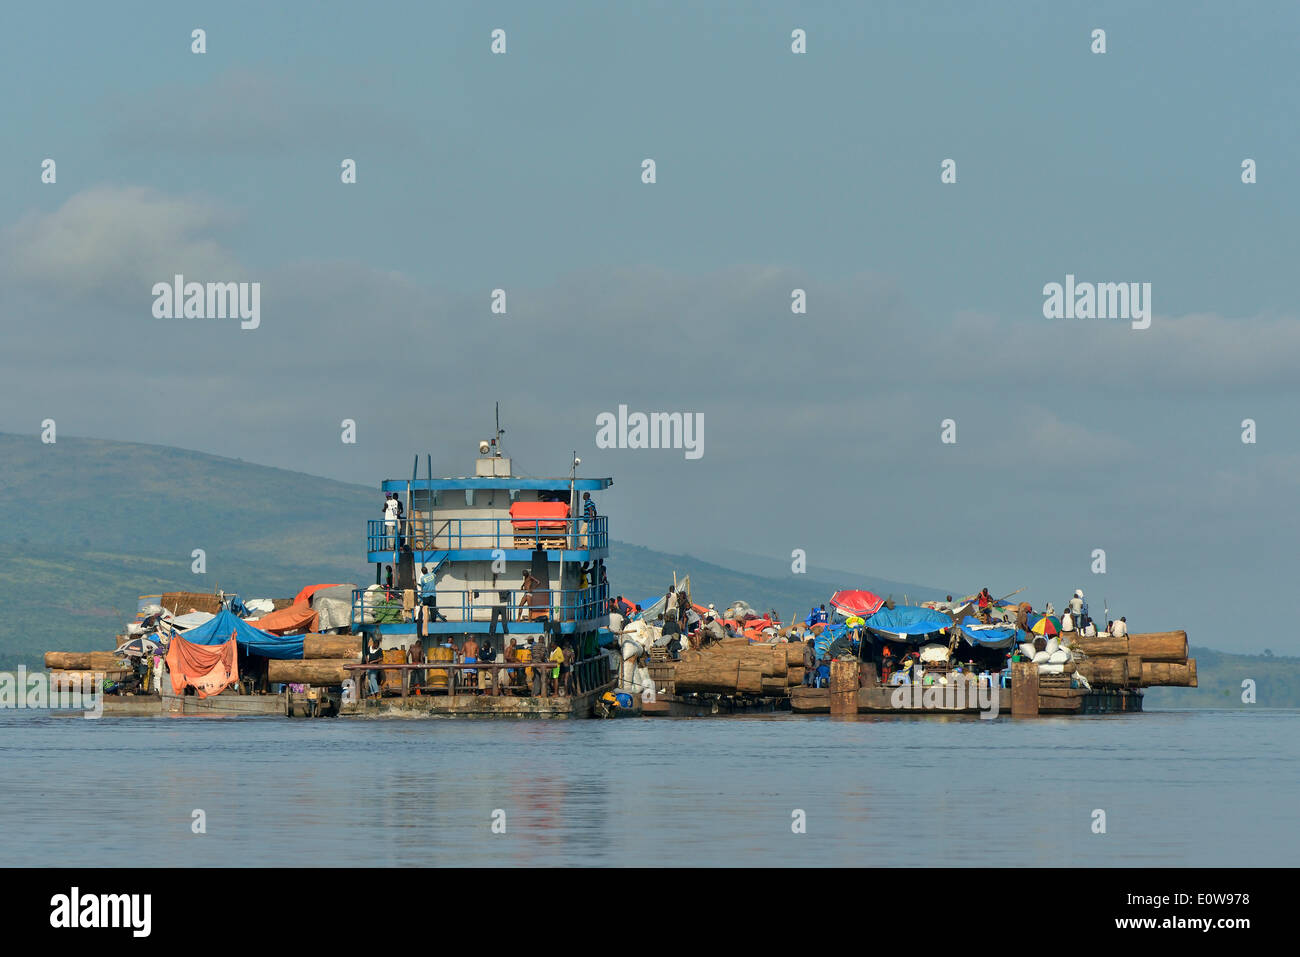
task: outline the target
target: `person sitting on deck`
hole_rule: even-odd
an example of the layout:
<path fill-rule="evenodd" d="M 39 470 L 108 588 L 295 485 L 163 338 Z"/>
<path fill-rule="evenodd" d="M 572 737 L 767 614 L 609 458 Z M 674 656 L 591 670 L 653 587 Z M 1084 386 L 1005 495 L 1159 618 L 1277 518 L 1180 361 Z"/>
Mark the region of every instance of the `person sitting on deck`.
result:
<path fill-rule="evenodd" d="M 1127 628 L 1126 617 L 1122 617 L 1113 623 L 1111 633 L 1113 637 L 1127 637 Z"/>

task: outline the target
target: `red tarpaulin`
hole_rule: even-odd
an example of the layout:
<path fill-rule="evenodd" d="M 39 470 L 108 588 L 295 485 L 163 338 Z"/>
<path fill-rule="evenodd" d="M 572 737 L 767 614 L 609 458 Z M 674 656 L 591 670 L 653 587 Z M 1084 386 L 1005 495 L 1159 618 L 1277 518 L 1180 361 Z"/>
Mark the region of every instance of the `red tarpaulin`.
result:
<path fill-rule="evenodd" d="M 866 618 L 876 613 L 884 605 L 884 599 L 867 590 L 843 590 L 835 593 L 831 598 L 831 605 L 842 612 L 847 616 L 857 615 Z"/>
<path fill-rule="evenodd" d="M 569 507 L 567 503 L 558 502 L 517 502 L 510 507 L 510 514 L 514 528 L 522 530 L 531 530 L 537 528 L 544 530 L 563 530 L 566 526 L 566 520 L 569 515 Z"/>
<path fill-rule="evenodd" d="M 181 696 L 187 686 L 193 686 L 201 699 L 218 693 L 238 681 L 236 640 L 233 634 L 229 640 L 219 645 L 202 645 L 189 642 L 179 635 L 171 638 L 166 656 L 166 662 L 171 678 L 172 692 Z"/>

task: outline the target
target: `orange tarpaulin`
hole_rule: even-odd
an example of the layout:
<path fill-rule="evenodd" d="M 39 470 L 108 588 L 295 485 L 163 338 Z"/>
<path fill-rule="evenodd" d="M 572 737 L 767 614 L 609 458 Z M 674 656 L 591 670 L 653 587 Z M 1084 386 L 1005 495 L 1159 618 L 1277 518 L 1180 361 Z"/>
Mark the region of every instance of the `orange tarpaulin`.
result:
<path fill-rule="evenodd" d="M 569 507 L 567 503 L 559 502 L 517 502 L 511 506 L 509 511 L 514 528 L 524 530 L 538 528 L 542 530 L 563 530 L 566 526 L 566 520 L 569 515 Z"/>
<path fill-rule="evenodd" d="M 297 594 L 293 600 L 293 604 L 309 603 L 311 598 L 315 592 L 324 589 L 338 587 L 344 582 L 337 584 L 319 584 L 306 586 Z"/>
<path fill-rule="evenodd" d="M 172 692 L 181 696 L 187 686 L 194 686 L 200 699 L 218 693 L 238 680 L 236 642 L 233 633 L 229 640 L 219 645 L 202 645 L 189 642 L 179 635 L 174 636 L 169 643 L 166 659 L 171 678 Z"/>
<path fill-rule="evenodd" d="M 261 630 L 273 634 L 281 635 L 291 632 L 315 632 L 318 621 L 318 613 L 310 608 L 307 603 L 293 605 L 267 614 L 249 622 Z"/>

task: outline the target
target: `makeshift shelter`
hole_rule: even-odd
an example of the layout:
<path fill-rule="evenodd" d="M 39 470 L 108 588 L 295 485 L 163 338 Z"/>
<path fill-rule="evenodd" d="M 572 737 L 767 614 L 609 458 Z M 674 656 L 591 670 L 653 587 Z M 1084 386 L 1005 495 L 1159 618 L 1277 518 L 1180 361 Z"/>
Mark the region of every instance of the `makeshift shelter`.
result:
<path fill-rule="evenodd" d="M 182 695 L 188 686 L 194 687 L 198 696 L 202 698 L 219 693 L 238 681 L 236 641 L 233 637 L 221 643 L 201 644 L 189 641 L 184 637 L 177 635 L 171 639 L 166 656 L 173 694 Z"/>
<path fill-rule="evenodd" d="M 228 610 L 224 610 L 207 623 L 184 633 L 185 640 L 190 644 L 207 645 L 219 645 L 233 638 L 244 652 L 274 659 L 301 659 L 303 655 L 303 636 L 283 636 L 271 634 L 245 622 Z"/>
<path fill-rule="evenodd" d="M 952 621 L 949 616 L 934 610 L 918 606 L 898 605 L 892 609 L 882 608 L 866 619 L 865 626 L 875 634 L 892 641 L 907 641 L 942 631 L 952 626 Z"/>

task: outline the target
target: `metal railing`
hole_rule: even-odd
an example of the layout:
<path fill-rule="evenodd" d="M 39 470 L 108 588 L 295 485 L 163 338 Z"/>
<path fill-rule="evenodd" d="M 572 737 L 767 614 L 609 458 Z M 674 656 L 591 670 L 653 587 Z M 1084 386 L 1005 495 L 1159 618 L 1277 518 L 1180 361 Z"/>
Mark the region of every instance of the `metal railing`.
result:
<path fill-rule="evenodd" d="M 508 623 L 527 621 L 575 622 L 598 619 L 608 612 L 609 583 L 600 583 L 584 589 L 554 590 L 537 589 L 528 591 L 508 589 L 440 590 L 436 593 L 436 608 L 439 616 L 453 622 L 490 622 L 495 617 Z M 352 626 L 387 622 L 404 623 L 413 621 L 421 603 L 417 592 L 415 610 L 402 610 L 402 591 L 373 587 L 369 589 L 353 589 Z"/>
<path fill-rule="evenodd" d="M 608 516 L 599 515 L 589 518 L 520 520 L 508 518 L 458 519 L 412 518 L 393 521 L 382 519 L 368 520 L 368 552 L 390 552 L 405 546 L 417 551 L 436 551 L 470 549 L 535 549 L 539 548 L 577 550 L 603 549 L 608 547 Z"/>

